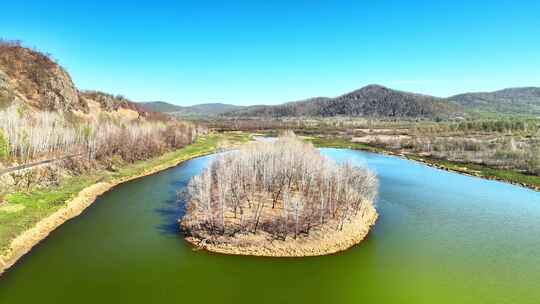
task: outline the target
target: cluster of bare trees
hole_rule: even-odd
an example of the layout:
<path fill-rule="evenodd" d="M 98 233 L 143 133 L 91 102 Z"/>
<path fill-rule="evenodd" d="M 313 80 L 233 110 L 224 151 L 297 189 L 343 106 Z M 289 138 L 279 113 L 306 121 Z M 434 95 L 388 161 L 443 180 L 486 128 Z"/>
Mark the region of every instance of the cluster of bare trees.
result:
<path fill-rule="evenodd" d="M 386 148 L 407 150 L 441 159 L 445 159 L 451 161 L 481 164 L 499 168 L 512 169 L 537 174 L 540 172 L 540 165 L 538 152 L 540 147 L 540 143 L 537 139 L 515 136 L 492 136 L 486 137 L 461 135 L 463 136 L 426 136 L 403 139 L 397 142 L 391 143 L 386 142 L 378 145 Z"/>
<path fill-rule="evenodd" d="M 455 122 L 428 122 L 415 126 L 415 131 L 422 134 L 458 133 L 469 132 L 507 133 L 528 132 L 536 132 L 539 128 L 538 121 L 534 119 L 516 118 L 499 118 L 497 119 L 489 119 L 467 120 Z"/>
<path fill-rule="evenodd" d="M 301 234 L 309 234 L 312 229 L 327 225 L 338 230 L 342 229 L 345 222 L 356 216 L 364 216 L 372 204 L 377 192 L 378 179 L 368 168 L 355 167 L 350 164 L 339 165 L 325 158 L 311 145 L 304 142 L 292 135 L 281 136 L 276 142 L 260 142 L 245 146 L 238 150 L 217 156 L 202 174 L 193 178 L 188 187 L 189 195 L 185 215 L 182 220 L 182 225 L 191 235 L 201 238 L 206 238 L 218 235 L 233 235 L 237 233 L 256 233 L 263 230 L 276 238 L 285 239 L 290 235 L 296 237 Z"/>
<path fill-rule="evenodd" d="M 25 163 L 41 159 L 47 159 L 69 155 L 80 154 L 84 155 L 91 159 L 99 160 L 118 155 L 125 161 L 130 162 L 155 156 L 169 149 L 178 148 L 193 142 L 197 132 L 196 128 L 190 124 L 173 120 L 167 121 L 151 121 L 147 120 L 121 121 L 106 119 L 101 119 L 97 121 L 71 121 L 66 113 L 43 111 L 32 112 L 15 105 L 9 107 L 0 111 L 0 129 L 7 144 L 7 158 L 18 163 Z"/>

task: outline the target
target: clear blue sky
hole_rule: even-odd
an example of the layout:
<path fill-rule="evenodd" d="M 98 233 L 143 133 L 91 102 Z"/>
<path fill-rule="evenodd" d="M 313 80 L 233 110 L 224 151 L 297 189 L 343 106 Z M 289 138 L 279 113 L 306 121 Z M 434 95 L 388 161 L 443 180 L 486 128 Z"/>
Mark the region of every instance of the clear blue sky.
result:
<path fill-rule="evenodd" d="M 3 1 L 1 6 L 0 35 L 7 39 L 20 39 L 27 45 L 52 54 L 71 74 L 77 86 L 83 89 L 96 89 L 126 96 L 134 100 L 163 100 L 183 105 L 207 102 L 223 102 L 237 104 L 272 104 L 315 96 L 335 96 L 371 83 L 376 83 L 399 89 L 442 96 L 468 91 L 491 90 L 515 86 L 540 86 L 540 1 L 375 1 L 145 1 L 53 1 L 18 1 Z"/>

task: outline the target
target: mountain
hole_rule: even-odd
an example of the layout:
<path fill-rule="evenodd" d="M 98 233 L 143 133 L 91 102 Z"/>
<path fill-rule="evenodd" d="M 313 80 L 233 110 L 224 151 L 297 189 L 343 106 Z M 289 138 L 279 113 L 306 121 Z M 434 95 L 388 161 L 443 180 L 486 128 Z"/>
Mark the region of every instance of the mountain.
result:
<path fill-rule="evenodd" d="M 279 105 L 257 105 L 245 107 L 235 111 L 223 113 L 226 116 L 242 116 L 246 117 L 249 116 L 260 117 L 258 116 L 267 117 L 284 117 L 307 116 L 317 116 L 320 108 L 324 106 L 326 102 L 330 100 L 330 98 L 322 97 L 317 97 L 294 102 L 290 102 Z"/>
<path fill-rule="evenodd" d="M 431 118 L 458 115 L 463 112 L 487 112 L 505 114 L 517 114 L 540 115 L 540 88 L 536 87 L 510 88 L 492 92 L 467 93 L 443 98 L 395 90 L 378 85 L 369 85 L 358 90 L 333 98 L 319 97 L 276 105 L 259 105 L 246 107 L 220 103 L 210 103 L 184 107 L 160 101 L 140 103 L 135 103 L 121 96 L 92 91 L 81 91 L 76 88 L 68 72 L 46 54 L 22 46 L 17 42 L 8 42 L 0 40 L 0 109 L 13 104 L 23 104 L 33 110 L 77 113 L 82 117 L 92 116 L 98 117 L 97 110 L 123 115 L 118 113 L 121 109 L 133 111 L 128 117 L 160 116 L 155 112 L 168 113 L 182 117 L 226 116 L 231 117 L 285 117 L 318 116 L 327 117 L 342 116 L 397 117 L 408 118 L 424 117 Z"/>
<path fill-rule="evenodd" d="M 196 117 L 207 116 L 214 116 L 233 111 L 237 111 L 243 108 L 242 106 L 238 106 L 229 104 L 217 103 L 212 103 L 200 104 L 192 106 L 185 106 L 185 107 L 176 105 L 161 101 L 157 101 L 153 102 L 140 102 L 141 105 L 147 109 L 153 111 L 171 114 L 181 117 L 185 117 L 192 116 Z"/>
<path fill-rule="evenodd" d="M 33 49 L 21 46 L 20 42 L 0 40 L 0 109 L 14 106 L 20 109 L 27 109 L 32 112 L 47 111 L 73 115 L 81 119 L 95 120 L 101 116 L 106 115 L 119 119 L 125 119 L 130 120 L 146 118 L 166 119 L 163 114 L 152 112 L 147 110 L 136 103 L 132 102 L 120 95 L 113 95 L 95 91 L 80 91 L 74 84 L 68 72 L 48 55 Z"/>
<path fill-rule="evenodd" d="M 502 114 L 523 114 L 540 115 L 540 87 L 522 87 L 520 88 L 509 88 L 492 92 L 464 93 L 447 98 L 450 100 L 461 105 L 466 109 L 486 112 L 492 112 Z"/>
<path fill-rule="evenodd" d="M 139 102 L 143 107 L 149 110 L 159 112 L 166 113 L 170 113 L 179 111 L 183 111 L 183 107 L 161 101 L 154 101 L 150 102 Z"/>
<path fill-rule="evenodd" d="M 87 107 L 79 98 L 78 92 L 71 78 L 67 72 L 47 55 L 21 46 L 18 42 L 10 42 L 0 41 L 0 99 L 6 104 L 14 100 L 22 102 L 34 108 L 42 110 L 59 110 L 63 111 L 76 110 L 83 110 Z"/>
<path fill-rule="evenodd" d="M 360 89 L 334 98 L 318 97 L 296 102 L 290 102 L 282 105 L 272 106 L 254 106 L 245 108 L 238 111 L 226 113 L 227 116 L 255 116 L 278 117 L 301 116 L 321 116 L 325 117 L 340 116 L 359 116 L 382 117 L 430 117 L 449 116 L 462 111 L 461 107 L 444 99 L 431 96 L 412 93 L 394 90 L 378 85 L 369 85 Z"/>
<path fill-rule="evenodd" d="M 460 111 L 459 107 L 443 99 L 431 96 L 412 93 L 394 90 L 378 85 L 370 85 L 330 100 L 325 107 L 320 109 L 320 115 L 325 116 L 347 115 L 356 116 L 391 117 L 426 117 L 445 116 Z"/>

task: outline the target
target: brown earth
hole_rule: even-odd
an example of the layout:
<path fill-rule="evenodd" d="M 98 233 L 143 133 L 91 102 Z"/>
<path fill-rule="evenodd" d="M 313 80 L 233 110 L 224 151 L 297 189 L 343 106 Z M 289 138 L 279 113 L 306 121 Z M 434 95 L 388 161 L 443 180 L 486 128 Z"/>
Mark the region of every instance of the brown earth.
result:
<path fill-rule="evenodd" d="M 320 228 L 312 231 L 309 235 L 299 235 L 296 239 L 290 234 L 285 240 L 277 239 L 272 235 L 266 232 L 262 231 L 255 233 L 236 234 L 232 237 L 228 236 L 223 236 L 212 239 L 202 239 L 191 236 L 186 237 L 186 241 L 192 244 L 195 248 L 217 253 L 233 255 L 243 255 L 273 257 L 302 257 L 327 255 L 346 250 L 360 243 L 368 234 L 371 228 L 375 223 L 378 215 L 374 207 L 370 205 L 364 217 L 360 213 L 346 222 L 341 230 L 337 229 L 337 223 L 329 223 L 324 225 Z"/>

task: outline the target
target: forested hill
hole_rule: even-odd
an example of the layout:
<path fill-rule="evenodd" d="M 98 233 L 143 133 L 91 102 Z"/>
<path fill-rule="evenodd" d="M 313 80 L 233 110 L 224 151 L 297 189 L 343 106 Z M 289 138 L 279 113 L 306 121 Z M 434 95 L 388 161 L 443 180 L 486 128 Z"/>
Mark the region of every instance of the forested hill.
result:
<path fill-rule="evenodd" d="M 165 113 L 170 113 L 178 111 L 182 111 L 183 107 L 162 101 L 152 101 L 148 102 L 139 102 L 140 105 L 149 110 Z"/>
<path fill-rule="evenodd" d="M 523 114 L 540 115 L 540 87 L 523 87 L 521 88 L 511 88 L 490 92 L 466 93 L 453 96 L 448 99 L 451 100 L 470 110 L 474 110 L 486 112 L 490 112 L 506 114 Z"/>
<path fill-rule="evenodd" d="M 333 98 L 319 97 L 301 101 L 287 103 L 282 105 L 272 106 L 254 106 L 245 108 L 238 111 L 226 113 L 227 116 L 259 116 L 276 117 L 299 116 L 321 116 L 325 117 L 336 116 L 360 116 L 383 117 L 434 117 L 455 115 L 462 111 L 460 106 L 444 99 L 431 96 L 411 93 L 394 90 L 378 85 L 369 85 L 358 90 Z"/>
<path fill-rule="evenodd" d="M 445 116 L 460 111 L 459 107 L 443 99 L 431 96 L 412 93 L 394 90 L 378 85 L 370 85 L 360 89 L 333 99 L 329 100 L 326 105 L 319 110 L 322 116 L 333 116 L 340 115 L 363 116 L 400 117 L 433 117 L 441 115 Z"/>
<path fill-rule="evenodd" d="M 143 107 L 149 110 L 154 111 L 171 114 L 181 117 L 190 117 L 213 116 L 219 115 L 225 113 L 242 109 L 244 107 L 229 104 L 217 103 L 210 103 L 200 104 L 192 106 L 180 106 L 165 102 L 161 101 L 155 101 L 153 102 L 139 102 Z"/>

